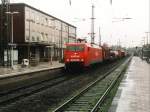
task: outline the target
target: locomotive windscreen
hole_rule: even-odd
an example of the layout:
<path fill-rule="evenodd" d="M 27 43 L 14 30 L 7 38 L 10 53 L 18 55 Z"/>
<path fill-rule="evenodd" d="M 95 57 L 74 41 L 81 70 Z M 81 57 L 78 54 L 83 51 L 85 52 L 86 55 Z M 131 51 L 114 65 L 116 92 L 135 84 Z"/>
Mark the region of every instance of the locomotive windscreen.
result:
<path fill-rule="evenodd" d="M 84 51 L 84 46 L 81 46 L 73 45 L 71 46 L 67 46 L 66 50 L 69 51 Z"/>

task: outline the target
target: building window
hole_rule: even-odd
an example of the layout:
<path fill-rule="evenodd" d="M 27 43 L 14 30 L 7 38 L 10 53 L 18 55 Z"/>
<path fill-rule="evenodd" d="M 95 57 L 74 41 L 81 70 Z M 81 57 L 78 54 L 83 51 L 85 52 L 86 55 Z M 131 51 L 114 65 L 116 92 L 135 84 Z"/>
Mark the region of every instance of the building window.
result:
<path fill-rule="evenodd" d="M 37 36 L 37 42 L 40 42 L 40 38 L 41 37 Z"/>
<path fill-rule="evenodd" d="M 48 26 L 48 18 L 45 18 L 45 25 Z"/>
<path fill-rule="evenodd" d="M 29 18 L 30 17 L 29 12 L 30 11 L 26 10 L 25 15 L 26 18 Z"/>
<path fill-rule="evenodd" d="M 31 17 L 33 24 L 35 21 L 35 16 L 34 12 L 31 12 Z"/>
<path fill-rule="evenodd" d="M 49 18 L 48 22 L 48 26 L 51 27 L 52 25 L 51 24 L 51 20 Z"/>
<path fill-rule="evenodd" d="M 46 40 L 47 43 L 48 41 L 48 34 L 45 34 Z"/>
<path fill-rule="evenodd" d="M 42 31 L 41 36 L 42 37 L 41 41 L 44 41 L 44 33 Z"/>
<path fill-rule="evenodd" d="M 40 32 L 40 42 L 44 41 L 42 40 L 43 38 L 42 39 L 42 34 Z"/>
<path fill-rule="evenodd" d="M 45 18 L 41 17 L 41 25 L 44 25 L 44 19 Z"/>
<path fill-rule="evenodd" d="M 39 24 L 40 24 L 40 19 L 38 15 L 36 17 L 36 23 Z"/>
<path fill-rule="evenodd" d="M 29 36 L 26 36 L 26 41 L 29 41 Z"/>
<path fill-rule="evenodd" d="M 36 37 L 32 36 L 32 41 L 35 42 L 35 38 Z"/>

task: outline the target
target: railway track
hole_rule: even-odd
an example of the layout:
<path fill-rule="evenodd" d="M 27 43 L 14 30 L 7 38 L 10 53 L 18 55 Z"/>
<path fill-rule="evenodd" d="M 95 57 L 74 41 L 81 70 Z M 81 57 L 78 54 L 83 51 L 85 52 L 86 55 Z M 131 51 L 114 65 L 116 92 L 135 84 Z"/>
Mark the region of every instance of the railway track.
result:
<path fill-rule="evenodd" d="M 123 71 L 127 66 L 131 58 L 129 58 L 126 62 L 117 66 L 116 66 L 106 73 L 106 74 L 99 78 L 94 82 L 88 86 L 83 90 L 69 100 L 67 101 L 63 104 L 54 110 L 53 112 L 75 112 L 79 111 L 86 112 L 96 112 L 100 107 L 100 106 L 113 87 L 114 85 L 117 81 Z"/>
<path fill-rule="evenodd" d="M 16 90 L 20 88 L 27 87 L 33 84 L 33 85 L 40 82 L 51 78 L 51 79 L 57 76 L 61 76 L 59 75 L 62 71 L 63 67 L 59 67 L 61 68 L 47 69 L 38 70 L 34 71 L 34 70 L 29 72 L 29 71 L 15 73 L 9 74 L 4 75 L 0 77 L 0 96 L 7 93 L 5 92 L 7 91 L 11 91 Z"/>
<path fill-rule="evenodd" d="M 75 74 L 75 73 L 68 75 L 70 74 L 65 73 L 61 75 L 57 75 L 54 77 L 50 79 L 44 80 L 40 82 L 36 83 L 23 87 L 15 89 L 8 91 L 6 91 L 0 94 L 0 108 L 2 109 L 13 103 L 17 102 L 21 100 L 37 93 L 39 93 L 46 90 L 50 88 L 53 88 L 58 85 L 63 85 L 61 84 L 66 83 L 70 81 L 72 82 L 72 79 L 75 80 L 73 79 L 77 80 L 74 78 L 80 79 L 81 77 L 85 77 L 85 75 L 86 73 L 90 74 L 93 74 L 93 71 L 95 71 L 95 68 L 89 71 L 85 71 L 87 72 L 85 73 Z M 108 69 L 107 64 L 105 65 L 101 65 L 103 66 L 99 68 L 101 68 L 103 72 L 107 70 Z M 110 64 L 109 67 L 110 68 L 111 68 L 110 66 L 116 66 L 118 62 L 116 63 Z M 83 75 L 80 75 L 81 74 Z"/>
<path fill-rule="evenodd" d="M 26 86 L 15 89 L 14 89 L 7 91 L 4 92 L 0 94 L 0 105 L 7 105 L 18 100 L 19 99 L 26 97 L 39 92 L 46 89 L 62 83 L 68 80 L 70 80 L 74 77 L 72 76 L 70 76 L 62 74 L 63 75 L 60 75 L 56 77 L 49 79 L 39 82 Z"/>

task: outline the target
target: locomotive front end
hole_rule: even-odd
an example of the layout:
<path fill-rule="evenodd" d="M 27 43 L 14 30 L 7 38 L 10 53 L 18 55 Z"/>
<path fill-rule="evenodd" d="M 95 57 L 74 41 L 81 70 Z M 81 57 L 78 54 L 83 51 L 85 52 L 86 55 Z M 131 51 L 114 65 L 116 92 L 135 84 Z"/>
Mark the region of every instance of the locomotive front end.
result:
<path fill-rule="evenodd" d="M 66 48 L 64 54 L 65 67 L 68 68 L 74 68 L 83 67 L 84 66 L 85 56 L 84 50 L 85 52 L 85 46 L 81 44 L 66 44 Z"/>

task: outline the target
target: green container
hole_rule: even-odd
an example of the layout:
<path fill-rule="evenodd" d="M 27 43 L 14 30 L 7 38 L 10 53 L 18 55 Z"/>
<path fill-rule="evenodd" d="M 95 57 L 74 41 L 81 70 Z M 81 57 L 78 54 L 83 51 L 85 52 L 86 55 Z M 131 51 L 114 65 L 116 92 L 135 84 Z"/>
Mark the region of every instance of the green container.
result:
<path fill-rule="evenodd" d="M 150 48 L 143 48 L 143 56 L 146 57 L 150 58 Z"/>

